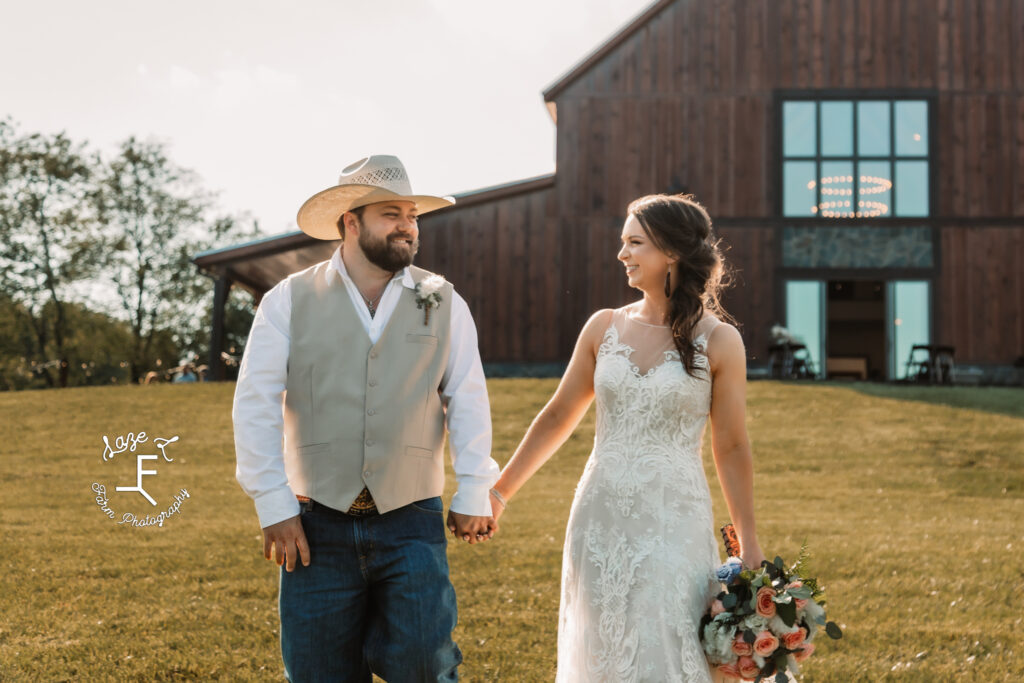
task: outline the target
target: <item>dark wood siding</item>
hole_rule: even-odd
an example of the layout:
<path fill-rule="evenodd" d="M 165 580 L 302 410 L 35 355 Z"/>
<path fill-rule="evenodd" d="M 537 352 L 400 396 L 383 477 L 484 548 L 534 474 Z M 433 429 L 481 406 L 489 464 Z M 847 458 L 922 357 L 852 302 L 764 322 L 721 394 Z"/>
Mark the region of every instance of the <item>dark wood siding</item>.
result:
<path fill-rule="evenodd" d="M 562 262 L 569 291 L 579 282 L 582 294 L 565 300 L 563 330 L 577 330 L 592 311 L 622 301 L 622 288 L 604 280 L 603 273 L 617 272 L 613 245 L 628 202 L 643 193 L 688 190 L 706 205 L 731 249 L 726 256 L 741 270 L 743 284 L 725 299 L 741 324 L 752 359 L 766 348 L 768 330 L 781 313 L 775 279 L 780 222 L 775 194 L 779 166 L 774 105 L 779 90 L 865 91 L 894 94 L 915 92 L 933 101 L 933 172 L 936 215 L 923 223 L 937 227 L 960 223 L 963 234 L 976 231 L 982 241 L 964 252 L 948 253 L 958 242 L 952 227 L 941 230 L 941 282 L 935 282 L 936 333 L 958 345 L 958 358 L 967 362 L 1006 363 L 1024 352 L 1024 339 L 1000 333 L 998 324 L 980 328 L 957 317 L 967 308 L 998 311 L 1003 320 L 1023 320 L 1019 244 L 1024 223 L 1024 0 L 902 0 L 715 0 L 677 0 L 662 9 L 581 74 L 567 78 L 548 91 L 558 111 L 556 194 L 562 245 L 573 247 Z"/>
<path fill-rule="evenodd" d="M 425 216 L 421 222 L 421 246 L 417 264 L 446 276 L 472 309 L 478 332 L 481 352 L 484 359 L 491 362 L 555 362 L 567 358 L 573 347 L 564 348 L 559 324 L 562 299 L 558 294 L 564 285 L 565 274 L 560 266 L 560 253 L 553 191 L 550 187 L 451 209 Z"/>
<path fill-rule="evenodd" d="M 1024 230 L 1001 227 L 949 227 L 941 229 L 942 263 L 940 280 L 936 289 L 939 299 L 937 306 L 941 314 L 936 327 L 940 342 L 952 344 L 963 357 L 1010 365 L 1024 352 Z"/>

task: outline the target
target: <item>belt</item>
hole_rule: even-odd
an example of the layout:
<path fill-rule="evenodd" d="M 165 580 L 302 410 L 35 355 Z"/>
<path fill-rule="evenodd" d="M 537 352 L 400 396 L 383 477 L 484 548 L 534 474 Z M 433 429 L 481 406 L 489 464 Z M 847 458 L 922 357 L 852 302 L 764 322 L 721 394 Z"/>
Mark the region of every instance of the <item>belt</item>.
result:
<path fill-rule="evenodd" d="M 372 496 L 365 486 L 347 511 L 342 513 L 347 515 L 360 517 L 379 514 Z M 310 497 L 296 494 L 296 498 L 301 502 L 312 502 L 318 505 L 324 504 L 312 500 Z M 332 507 L 327 509 L 335 510 Z"/>

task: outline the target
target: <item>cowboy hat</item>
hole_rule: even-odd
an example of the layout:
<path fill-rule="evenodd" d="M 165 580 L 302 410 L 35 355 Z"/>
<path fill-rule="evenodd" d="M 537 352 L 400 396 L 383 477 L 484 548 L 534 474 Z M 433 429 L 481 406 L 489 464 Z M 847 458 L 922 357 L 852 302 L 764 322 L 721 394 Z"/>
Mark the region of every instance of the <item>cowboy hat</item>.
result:
<path fill-rule="evenodd" d="M 338 219 L 345 212 L 374 203 L 389 201 L 411 201 L 416 203 L 419 215 L 455 204 L 455 198 L 413 194 L 409 180 L 402 162 L 396 156 L 384 155 L 374 155 L 355 162 L 342 170 L 338 184 L 314 195 L 304 202 L 297 214 L 297 223 L 301 230 L 317 239 L 334 240 L 339 238 Z"/>

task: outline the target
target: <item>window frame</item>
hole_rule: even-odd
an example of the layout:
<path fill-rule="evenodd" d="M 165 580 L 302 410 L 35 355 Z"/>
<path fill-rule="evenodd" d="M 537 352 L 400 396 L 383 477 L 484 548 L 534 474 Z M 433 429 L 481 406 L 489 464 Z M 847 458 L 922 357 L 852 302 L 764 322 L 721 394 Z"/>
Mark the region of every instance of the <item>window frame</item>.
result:
<path fill-rule="evenodd" d="M 898 89 L 883 89 L 807 90 L 777 90 L 773 93 L 775 160 L 775 192 L 773 212 L 776 218 L 786 224 L 797 226 L 824 225 L 918 225 L 932 225 L 937 208 L 936 196 L 938 159 L 936 154 L 937 106 L 937 93 L 932 90 Z M 894 177 L 896 161 L 925 161 L 928 165 L 927 216 L 895 216 L 896 200 L 895 176 L 891 193 L 892 212 L 888 216 L 870 217 L 856 217 L 788 216 L 784 215 L 785 197 L 784 169 L 787 161 L 813 161 L 819 172 L 823 162 L 851 162 L 854 166 L 853 196 L 858 197 L 859 181 L 856 165 L 862 161 L 881 161 L 889 163 Z M 820 103 L 829 101 L 851 101 L 853 106 L 852 127 L 852 157 L 822 156 Z M 925 101 L 927 108 L 928 141 L 925 155 L 902 156 L 896 154 L 896 136 L 895 104 L 901 101 Z M 811 102 L 816 104 L 815 129 L 815 156 L 786 156 L 784 145 L 784 105 L 788 102 Z M 889 106 L 889 156 L 872 155 L 859 156 L 858 102 L 885 100 Z M 815 187 L 816 207 L 821 205 L 821 183 L 818 177 Z"/>

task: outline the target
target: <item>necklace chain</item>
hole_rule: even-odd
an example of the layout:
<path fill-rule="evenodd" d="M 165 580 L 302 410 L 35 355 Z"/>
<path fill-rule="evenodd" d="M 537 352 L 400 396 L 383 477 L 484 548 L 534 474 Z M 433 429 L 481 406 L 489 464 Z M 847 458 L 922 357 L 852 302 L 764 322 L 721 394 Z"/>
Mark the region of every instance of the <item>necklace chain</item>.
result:
<path fill-rule="evenodd" d="M 376 309 L 383 295 L 387 288 L 387 283 L 385 286 L 375 298 L 371 300 L 363 294 L 362 290 L 357 286 L 357 290 L 367 306 L 369 312 L 371 317 L 375 316 Z"/>

